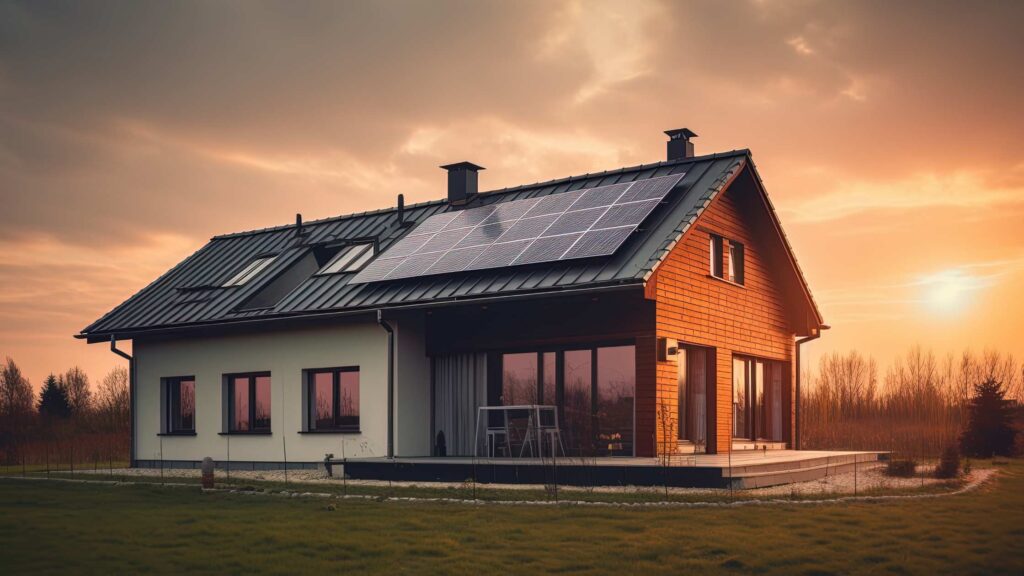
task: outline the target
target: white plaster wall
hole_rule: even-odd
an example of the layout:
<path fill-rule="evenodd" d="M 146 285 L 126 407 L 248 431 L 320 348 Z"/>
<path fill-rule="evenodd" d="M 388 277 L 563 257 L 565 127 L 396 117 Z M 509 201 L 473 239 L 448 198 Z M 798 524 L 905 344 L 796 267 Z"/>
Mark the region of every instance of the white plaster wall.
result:
<path fill-rule="evenodd" d="M 217 460 L 227 460 L 229 438 L 231 461 L 281 462 L 285 459 L 282 439 L 286 441 L 288 462 L 320 462 L 327 452 L 341 458 L 343 442 L 345 454 L 350 457 L 385 457 L 387 448 L 387 333 L 375 322 L 283 331 L 267 331 L 252 334 L 133 343 L 137 367 L 137 460 L 160 460 L 168 460 L 200 460 L 207 455 Z M 404 423 L 397 426 L 396 448 L 429 455 L 429 390 L 429 364 L 422 352 L 424 346 L 422 326 L 411 320 L 404 325 L 395 321 L 398 344 L 395 406 Z M 358 365 L 360 369 L 360 434 L 302 434 L 302 369 Z M 227 373 L 269 371 L 272 379 L 272 434 L 260 436 L 222 436 L 222 376 Z M 196 436 L 160 436 L 160 378 L 178 376 L 196 376 Z"/>
<path fill-rule="evenodd" d="M 425 325 L 423 315 L 409 315 L 390 322 L 395 326 L 396 338 L 396 372 L 395 395 L 396 421 L 395 440 L 395 454 L 399 456 L 431 456 L 433 442 L 431 435 L 430 410 L 431 406 L 430 387 L 430 361 L 426 354 Z"/>

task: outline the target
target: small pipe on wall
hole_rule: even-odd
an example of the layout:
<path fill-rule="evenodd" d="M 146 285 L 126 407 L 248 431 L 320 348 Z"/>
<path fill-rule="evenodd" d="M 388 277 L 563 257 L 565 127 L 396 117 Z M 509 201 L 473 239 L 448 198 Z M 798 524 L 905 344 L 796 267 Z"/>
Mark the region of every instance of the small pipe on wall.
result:
<path fill-rule="evenodd" d="M 110 348 L 112 352 L 127 360 L 129 364 L 129 384 L 130 406 L 130 445 L 129 464 L 132 468 L 136 467 L 136 389 L 135 366 L 134 357 L 117 348 L 117 340 L 116 336 L 111 336 L 110 343 Z"/>
<path fill-rule="evenodd" d="M 387 321 L 383 319 L 383 311 L 378 308 L 377 315 L 378 324 L 387 332 L 387 444 L 387 458 L 394 458 L 394 437 L 393 433 L 394 403 L 394 329 Z"/>
<path fill-rule="evenodd" d="M 823 325 L 818 328 L 812 330 L 812 335 L 804 338 L 798 339 L 795 344 L 795 368 L 796 372 L 795 387 L 795 431 L 793 444 L 793 448 L 797 450 L 801 449 L 801 429 L 800 425 L 801 387 L 801 346 L 806 343 L 817 339 L 821 337 L 821 331 L 830 329 L 829 325 Z"/>

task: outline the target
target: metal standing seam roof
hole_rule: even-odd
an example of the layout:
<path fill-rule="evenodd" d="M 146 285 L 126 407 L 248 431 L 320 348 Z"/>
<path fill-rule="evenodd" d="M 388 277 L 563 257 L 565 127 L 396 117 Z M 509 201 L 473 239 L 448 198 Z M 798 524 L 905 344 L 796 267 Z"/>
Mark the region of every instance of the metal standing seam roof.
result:
<path fill-rule="evenodd" d="M 395 207 L 303 223 L 304 236 L 297 235 L 295 224 L 216 236 L 196 252 L 85 329 L 77 336 L 95 341 L 136 332 L 239 321 L 361 311 L 463 299 L 516 296 L 569 289 L 610 287 L 643 283 L 708 204 L 743 166 L 750 164 L 747 149 L 638 166 L 482 193 L 468 206 L 478 206 L 672 174 L 686 173 L 676 188 L 614 255 L 581 260 L 558 261 L 500 269 L 482 270 L 364 284 L 350 284 L 353 273 L 310 276 L 272 307 L 258 310 L 237 309 L 307 253 L 312 245 L 376 237 L 382 252 L 414 228 L 398 226 Z M 255 257 L 276 253 L 276 259 L 254 279 L 241 287 L 220 287 Z M 446 201 L 440 200 L 406 206 L 404 220 L 417 224 L 432 215 L 452 209 Z"/>

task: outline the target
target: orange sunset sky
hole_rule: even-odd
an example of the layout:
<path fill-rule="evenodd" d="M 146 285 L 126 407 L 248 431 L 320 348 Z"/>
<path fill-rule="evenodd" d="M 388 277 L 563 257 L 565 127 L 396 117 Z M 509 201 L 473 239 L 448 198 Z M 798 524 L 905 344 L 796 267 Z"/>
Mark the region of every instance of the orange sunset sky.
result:
<path fill-rule="evenodd" d="M 220 233 L 287 223 L 300 211 L 307 219 L 390 206 L 401 191 L 410 203 L 444 196 L 445 176 L 438 164 L 467 160 L 486 166 L 480 185 L 485 190 L 664 159 L 664 129 L 686 126 L 698 132 L 697 154 L 750 147 L 831 332 L 807 348 L 811 363 L 824 352 L 858 349 L 885 365 L 917 343 L 941 353 L 988 347 L 1024 354 L 1024 2 L 456 2 L 206 3 L 176 2 L 0 3 L 0 356 L 13 356 L 37 388 L 46 374 L 81 365 L 96 380 L 120 361 L 102 345 L 87 345 L 71 336 Z"/>

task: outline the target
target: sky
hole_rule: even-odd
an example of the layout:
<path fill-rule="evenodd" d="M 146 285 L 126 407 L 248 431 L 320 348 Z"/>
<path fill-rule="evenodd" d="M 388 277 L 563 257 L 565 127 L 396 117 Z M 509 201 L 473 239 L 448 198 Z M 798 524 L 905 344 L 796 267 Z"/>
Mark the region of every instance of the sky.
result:
<path fill-rule="evenodd" d="M 885 365 L 916 344 L 939 353 L 992 347 L 1024 357 L 1024 45 L 1024 2 L 608 2 L 602 1 L 536 2 L 0 2 L 0 355 L 14 358 L 38 388 L 46 374 L 80 365 L 96 380 L 121 361 L 102 344 L 87 345 L 71 336 L 219 234 L 291 222 L 297 212 L 309 219 L 390 206 L 401 192 L 410 203 L 443 197 L 447 181 L 437 165 L 466 160 L 482 165 L 481 188 L 485 190 L 664 159 L 666 129 L 688 127 L 701 136 L 694 140 L 698 154 L 749 147 L 831 332 L 807 347 L 809 362 L 824 353 L 857 349 Z"/>

